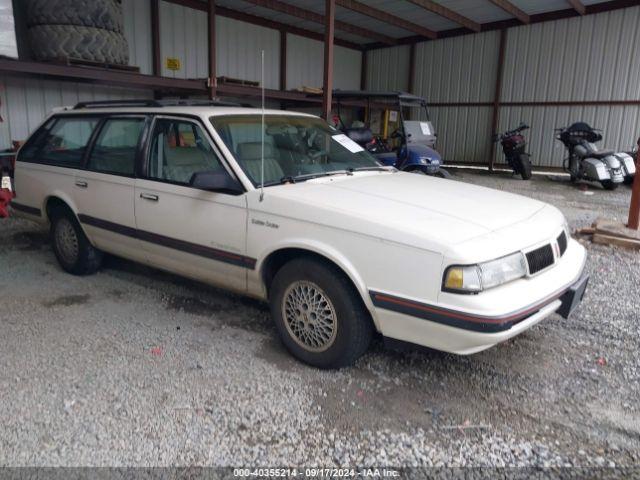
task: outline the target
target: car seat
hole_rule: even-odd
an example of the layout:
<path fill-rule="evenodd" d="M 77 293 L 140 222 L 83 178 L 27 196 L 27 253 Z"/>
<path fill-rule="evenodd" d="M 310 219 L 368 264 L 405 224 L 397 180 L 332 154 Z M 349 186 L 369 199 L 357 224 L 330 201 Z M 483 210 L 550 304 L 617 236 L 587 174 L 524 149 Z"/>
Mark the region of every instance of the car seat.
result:
<path fill-rule="evenodd" d="M 215 170 L 218 165 L 207 153 L 197 147 L 191 147 L 171 146 L 171 144 L 176 145 L 176 141 L 172 142 L 168 137 L 170 136 L 165 136 L 164 147 L 164 160 L 163 173 L 162 177 L 169 180 L 184 183 L 189 183 L 194 173 Z"/>
<path fill-rule="evenodd" d="M 254 183 L 259 184 L 261 180 L 261 159 L 262 151 L 261 142 L 247 142 L 238 144 L 237 151 L 238 161 L 248 175 Z M 279 181 L 284 175 L 283 170 L 275 157 L 275 153 L 273 145 L 264 143 L 264 183 Z"/>

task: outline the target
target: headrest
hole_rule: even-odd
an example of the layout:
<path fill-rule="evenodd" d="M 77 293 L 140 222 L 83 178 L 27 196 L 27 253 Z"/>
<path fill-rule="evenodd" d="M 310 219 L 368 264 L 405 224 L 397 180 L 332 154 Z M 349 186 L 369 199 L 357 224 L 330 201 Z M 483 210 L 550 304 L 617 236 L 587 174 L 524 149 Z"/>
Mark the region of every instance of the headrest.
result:
<path fill-rule="evenodd" d="M 261 142 L 246 142 L 238 144 L 237 149 L 238 156 L 243 160 L 257 160 L 261 159 Z M 273 145 L 265 143 L 264 146 L 264 154 L 265 158 L 274 156 Z"/>
<path fill-rule="evenodd" d="M 199 165 L 206 161 L 205 157 L 202 151 L 196 147 L 176 147 L 172 148 L 165 148 L 165 154 L 167 161 L 167 163 L 173 166 L 184 166 Z"/>

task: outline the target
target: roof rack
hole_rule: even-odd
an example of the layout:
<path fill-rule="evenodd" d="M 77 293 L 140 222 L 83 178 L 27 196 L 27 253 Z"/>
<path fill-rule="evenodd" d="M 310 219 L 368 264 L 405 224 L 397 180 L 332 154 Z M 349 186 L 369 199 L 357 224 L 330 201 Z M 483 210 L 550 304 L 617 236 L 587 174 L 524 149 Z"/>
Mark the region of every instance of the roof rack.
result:
<path fill-rule="evenodd" d="M 155 102 L 159 104 L 159 106 L 218 106 L 237 107 L 241 107 L 242 105 L 238 103 L 225 101 L 221 100 L 185 99 L 167 99 L 165 100 L 156 100 Z"/>
<path fill-rule="evenodd" d="M 146 100 L 123 100 L 97 101 L 79 102 L 72 108 L 75 110 L 89 108 L 109 108 L 121 106 L 132 107 L 163 107 L 155 100 Z"/>
<path fill-rule="evenodd" d="M 237 103 L 218 100 L 181 99 L 168 99 L 164 100 L 142 99 L 140 100 L 118 100 L 81 102 L 76 104 L 73 108 L 75 110 L 81 109 L 100 108 L 129 107 L 148 107 L 159 108 L 171 106 L 213 106 L 242 107 Z"/>

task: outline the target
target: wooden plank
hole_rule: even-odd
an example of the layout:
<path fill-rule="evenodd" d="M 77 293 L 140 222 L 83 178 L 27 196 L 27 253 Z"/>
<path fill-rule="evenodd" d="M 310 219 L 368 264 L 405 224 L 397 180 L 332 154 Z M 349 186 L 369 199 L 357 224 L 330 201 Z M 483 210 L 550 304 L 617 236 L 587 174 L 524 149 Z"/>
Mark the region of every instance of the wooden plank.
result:
<path fill-rule="evenodd" d="M 437 39 L 437 33 L 434 31 L 422 26 L 416 24 L 408 20 L 391 14 L 382 10 L 377 9 L 355 0 L 336 0 L 336 4 L 342 7 L 370 17 L 385 23 L 410 31 L 427 38 L 433 39 Z"/>
<path fill-rule="evenodd" d="M 499 122 L 500 102 L 502 91 L 503 76 L 506 51 L 507 35 L 507 30 L 503 29 L 500 33 L 500 37 L 498 63 L 496 78 L 492 116 L 492 135 L 496 135 Z M 497 143 L 492 141 L 491 145 L 489 161 L 489 170 L 493 171 L 494 167 L 496 150 Z"/>
<path fill-rule="evenodd" d="M 324 49 L 323 89 L 323 118 L 328 121 L 331 114 L 332 106 L 333 74 L 334 46 L 335 13 L 336 9 L 336 0 L 325 0 L 325 26 Z"/>
<path fill-rule="evenodd" d="M 599 219 L 594 222 L 593 227 L 595 229 L 595 233 L 602 233 L 600 234 L 615 236 L 640 241 L 640 231 L 629 228 L 624 224 L 620 222 L 614 222 L 604 219 Z"/>
<path fill-rule="evenodd" d="M 360 77 L 360 90 L 366 90 L 367 84 L 368 62 L 368 54 L 366 50 L 362 52 L 361 68 Z"/>
<path fill-rule="evenodd" d="M 627 224 L 628 228 L 638 231 L 640 228 L 640 160 L 640 137 L 637 142 L 638 144 L 638 150 L 635 163 L 636 167 L 636 172 L 632 188 L 632 194 L 630 204 L 628 220 Z"/>
<path fill-rule="evenodd" d="M 640 250 L 640 241 L 621 238 L 619 237 L 605 235 L 597 233 L 594 234 L 592 239 L 593 243 L 604 245 L 616 246 L 636 250 Z"/>
<path fill-rule="evenodd" d="M 408 86 L 407 91 L 410 93 L 414 93 L 414 89 L 415 85 L 414 84 L 416 57 L 416 47 L 414 43 L 410 47 L 409 57 L 408 76 Z"/>
<path fill-rule="evenodd" d="M 280 49 L 279 80 L 279 84 L 280 90 L 287 90 L 287 32 L 284 30 L 280 30 L 279 34 L 280 36 Z"/>
<path fill-rule="evenodd" d="M 159 0 L 150 0 L 151 21 L 152 49 L 152 55 L 153 75 L 159 76 L 162 74 L 161 69 L 160 42 L 159 19 Z"/>
<path fill-rule="evenodd" d="M 431 0 L 408 0 L 408 1 L 429 11 L 465 27 L 470 30 L 477 32 L 481 32 L 481 25 L 478 23 L 444 6 Z"/>
<path fill-rule="evenodd" d="M 208 0 L 207 20 L 208 24 L 208 66 L 209 98 L 211 99 L 215 98 L 216 94 L 217 81 L 216 78 L 216 47 L 215 24 L 216 7 L 215 0 Z"/>

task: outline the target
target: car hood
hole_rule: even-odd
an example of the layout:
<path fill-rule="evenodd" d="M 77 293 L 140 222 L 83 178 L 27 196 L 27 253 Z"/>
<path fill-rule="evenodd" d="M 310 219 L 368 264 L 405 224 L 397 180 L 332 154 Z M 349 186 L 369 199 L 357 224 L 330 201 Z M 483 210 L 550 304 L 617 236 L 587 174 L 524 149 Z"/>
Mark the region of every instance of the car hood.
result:
<path fill-rule="evenodd" d="M 545 208 L 545 203 L 517 195 L 455 181 L 402 172 L 367 172 L 346 176 L 325 177 L 295 184 L 272 187 L 265 191 L 265 199 L 260 208 L 275 214 L 287 211 L 287 216 L 373 236 L 387 240 L 442 251 L 442 245 L 456 245 L 477 237 L 506 228 L 529 219 Z"/>

